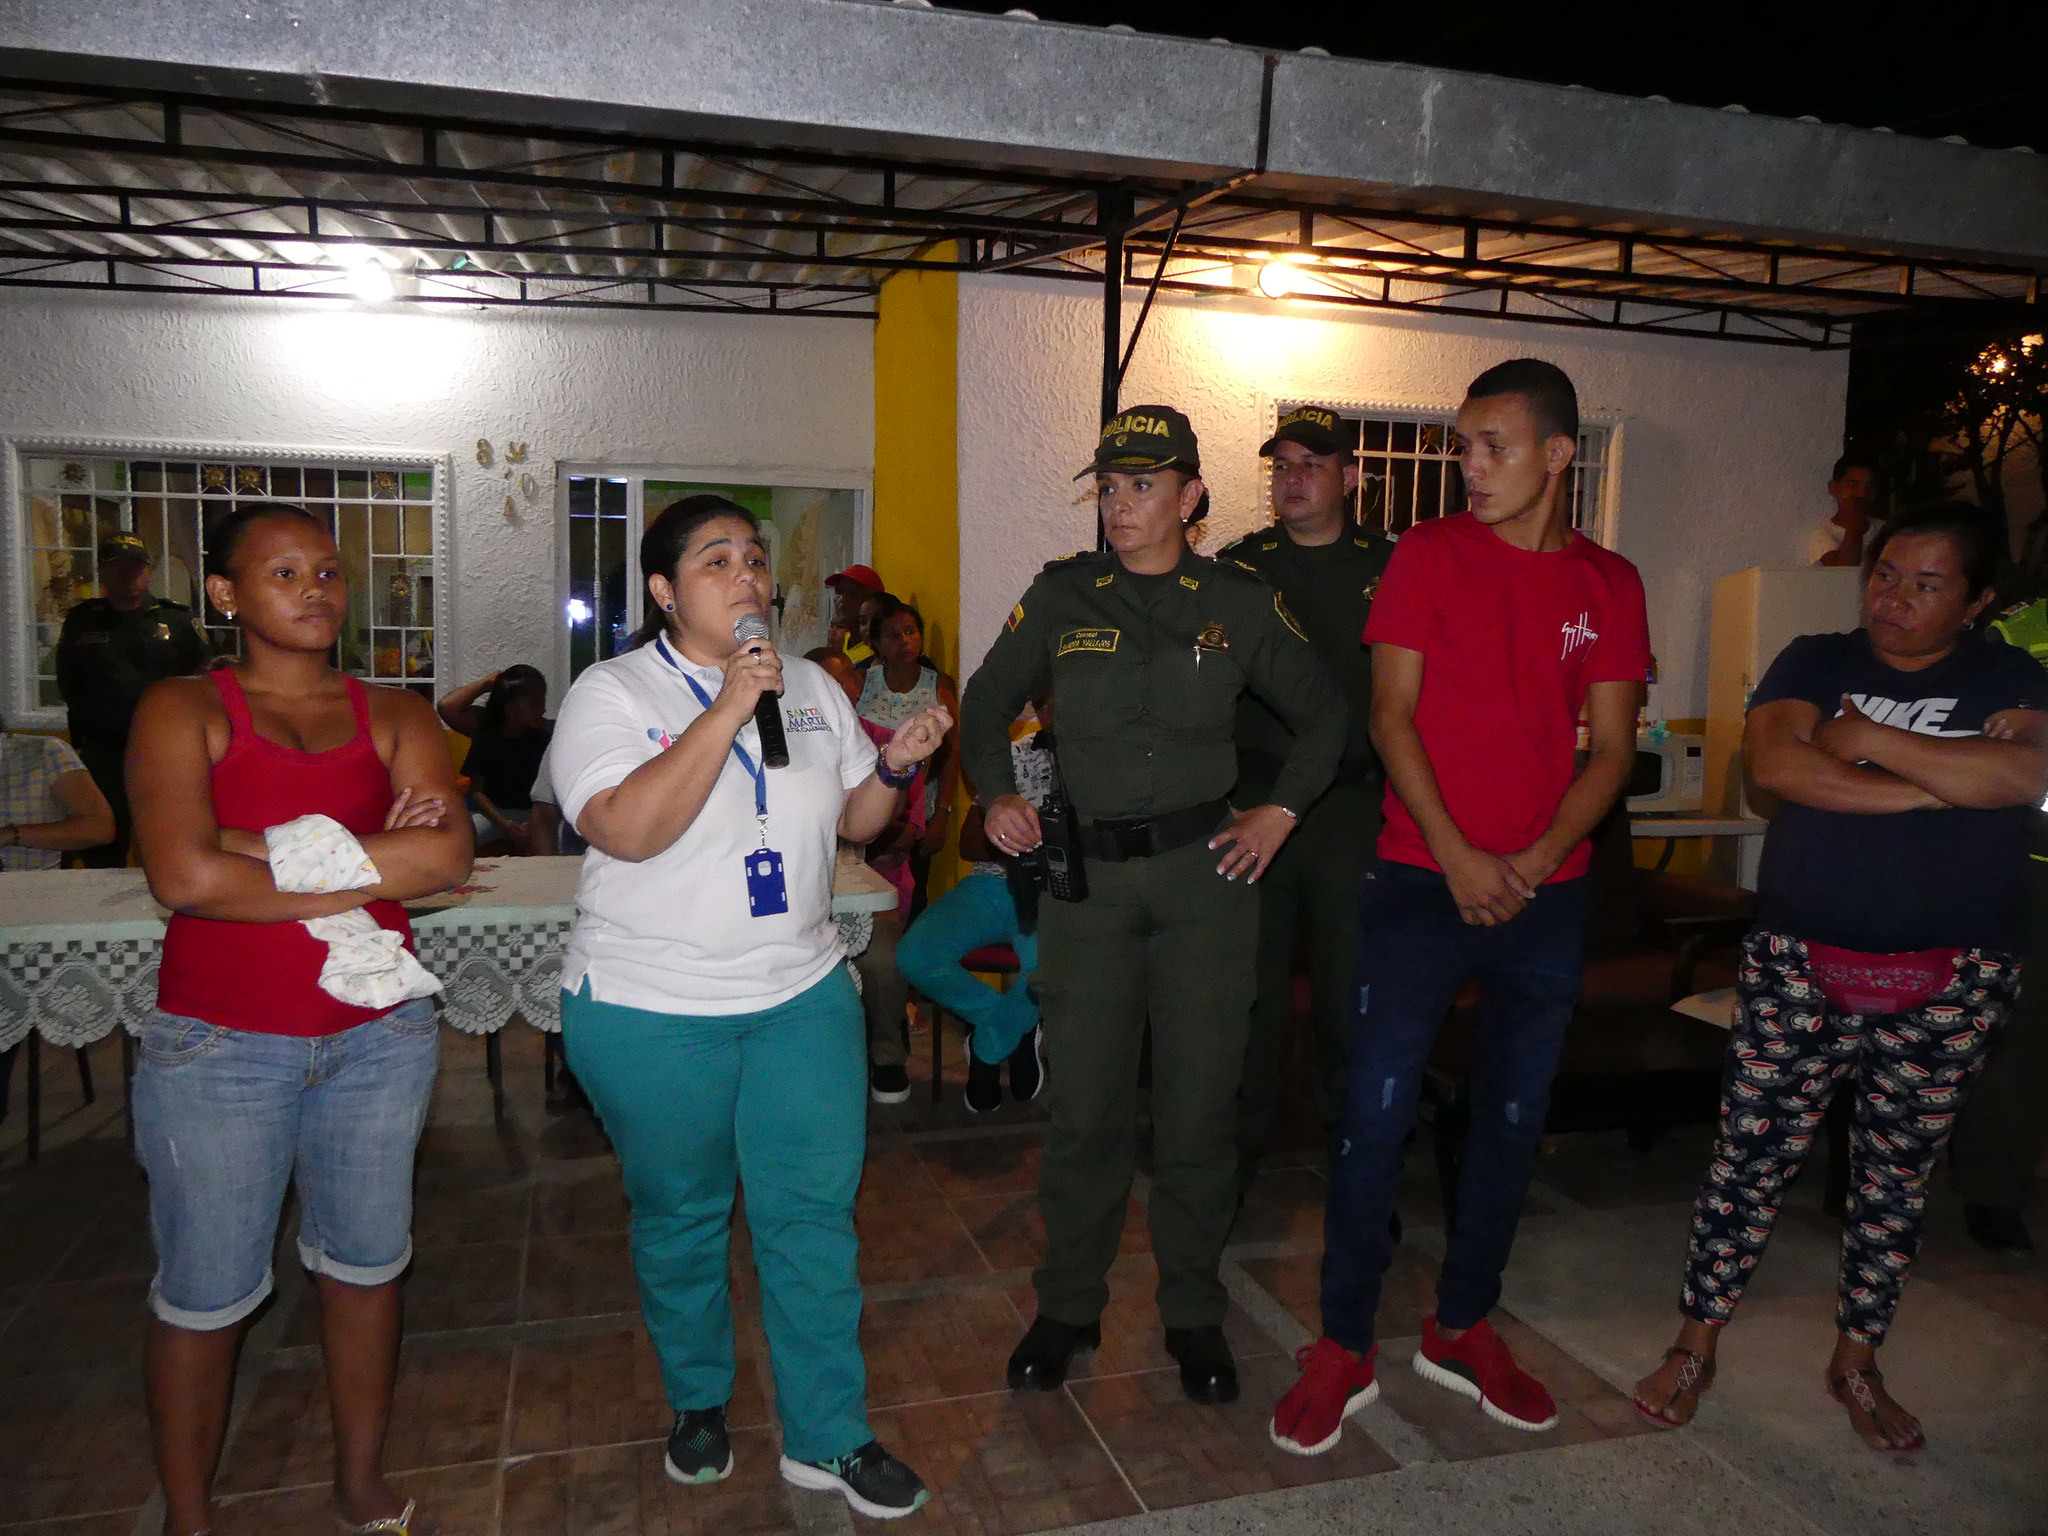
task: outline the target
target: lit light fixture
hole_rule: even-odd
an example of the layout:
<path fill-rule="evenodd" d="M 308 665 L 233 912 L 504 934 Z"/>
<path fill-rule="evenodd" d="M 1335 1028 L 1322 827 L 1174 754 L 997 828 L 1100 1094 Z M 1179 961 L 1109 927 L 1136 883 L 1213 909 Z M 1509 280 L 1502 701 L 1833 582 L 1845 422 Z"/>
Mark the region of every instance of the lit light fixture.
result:
<path fill-rule="evenodd" d="M 570 598 L 565 605 L 565 612 L 569 623 L 573 626 L 586 623 L 592 618 L 592 611 L 589 605 L 579 598 Z"/>
<path fill-rule="evenodd" d="M 1283 259 L 1275 259 L 1263 265 L 1257 274 L 1257 285 L 1261 293 L 1271 299 L 1281 299 L 1297 291 L 1298 281 L 1294 265 Z"/>
<path fill-rule="evenodd" d="M 356 244 L 334 246 L 332 253 L 334 262 L 344 270 L 343 283 L 352 297 L 365 305 L 390 302 L 396 295 L 396 283 L 383 253 L 373 247 Z"/>

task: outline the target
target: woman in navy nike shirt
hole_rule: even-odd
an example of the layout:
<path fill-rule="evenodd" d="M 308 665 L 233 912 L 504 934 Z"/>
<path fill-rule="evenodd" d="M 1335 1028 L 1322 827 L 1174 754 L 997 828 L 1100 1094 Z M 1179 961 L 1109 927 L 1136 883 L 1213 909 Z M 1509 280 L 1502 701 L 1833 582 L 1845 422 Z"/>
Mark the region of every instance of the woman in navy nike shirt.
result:
<path fill-rule="evenodd" d="M 1713 1379 L 1716 1347 L 1835 1090 L 1853 1079 L 1852 1168 L 1844 1226 L 1835 1347 L 1825 1384 L 1864 1441 L 1886 1453 L 1920 1449 L 1920 1424 L 1891 1398 L 1875 1363 L 1920 1241 L 1927 1178 L 1988 1048 L 2009 1017 L 2018 988 L 2026 878 L 2026 822 L 2048 785 L 2048 673 L 2026 653 L 1974 628 L 1988 605 L 2004 531 L 1976 507 L 1947 502 L 1900 515 L 1881 532 L 1866 583 L 1860 630 L 1795 639 L 1775 661 L 1751 700 L 1743 747 L 1753 785 L 1779 804 L 1764 845 L 1755 929 L 1745 939 L 1717 1140 L 1692 1219 L 1677 1342 L 1635 1392 L 1638 1411 L 1664 1428 L 1688 1423 Z"/>

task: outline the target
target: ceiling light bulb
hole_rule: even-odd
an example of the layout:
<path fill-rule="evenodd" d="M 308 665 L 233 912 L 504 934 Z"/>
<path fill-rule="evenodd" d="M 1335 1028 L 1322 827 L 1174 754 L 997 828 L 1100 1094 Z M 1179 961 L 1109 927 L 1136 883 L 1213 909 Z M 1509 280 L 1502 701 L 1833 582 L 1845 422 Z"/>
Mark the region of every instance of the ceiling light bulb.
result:
<path fill-rule="evenodd" d="M 1282 259 L 1267 262 L 1259 271 L 1256 283 L 1261 293 L 1272 299 L 1284 298 L 1296 291 L 1297 280 L 1294 268 Z"/>
<path fill-rule="evenodd" d="M 391 301 L 395 295 L 395 284 L 390 270 L 377 261 L 369 261 L 351 269 L 345 280 L 347 288 L 354 298 L 366 304 L 377 304 Z"/>

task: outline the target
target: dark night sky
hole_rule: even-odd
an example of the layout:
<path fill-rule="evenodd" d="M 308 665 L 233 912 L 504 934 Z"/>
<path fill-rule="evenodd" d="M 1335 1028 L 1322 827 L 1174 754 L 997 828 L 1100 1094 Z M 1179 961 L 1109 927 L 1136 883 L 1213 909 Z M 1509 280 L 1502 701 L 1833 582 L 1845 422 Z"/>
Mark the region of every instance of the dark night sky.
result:
<path fill-rule="evenodd" d="M 1464 5 L 1341 3 L 1314 6 L 1160 0 L 1026 0 L 1026 7 L 1045 20 L 1100 25 L 1123 23 L 1145 32 L 1204 37 L 1288 50 L 1315 44 L 1341 56 L 1415 62 L 1718 107 L 1737 102 L 1762 113 L 1893 129 L 1932 137 L 1959 134 L 1973 143 L 2000 148 L 2023 143 L 2048 154 L 2048 3 L 1965 3 L 1944 5 L 1680 4 L 1588 4 L 1573 0 L 1502 0 Z M 1010 7 L 1004 0 L 940 0 L 949 7 L 996 13 Z"/>

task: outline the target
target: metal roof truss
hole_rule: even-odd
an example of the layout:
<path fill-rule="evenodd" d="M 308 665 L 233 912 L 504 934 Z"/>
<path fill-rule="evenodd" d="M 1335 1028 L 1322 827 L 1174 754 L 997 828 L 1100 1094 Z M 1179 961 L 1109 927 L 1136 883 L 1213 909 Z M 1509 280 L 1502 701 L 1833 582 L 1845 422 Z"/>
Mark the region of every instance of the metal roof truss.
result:
<path fill-rule="evenodd" d="M 1296 201 L 1263 194 L 1252 173 L 1213 183 L 1146 183 L 621 135 L 580 134 L 440 118 L 260 105 L 201 97 L 0 81 L 0 285 L 349 299 L 355 266 L 377 259 L 393 274 L 396 302 L 778 313 L 872 319 L 879 282 L 897 270 L 1008 271 L 1102 284 L 1108 266 L 1155 292 L 1244 292 L 1267 263 L 1286 263 L 1296 302 L 1465 314 L 1810 347 L 1842 347 L 1856 318 L 1908 308 L 2039 302 L 2040 274 L 2021 268 L 1537 219 L 1455 217 L 1418 209 Z"/>

